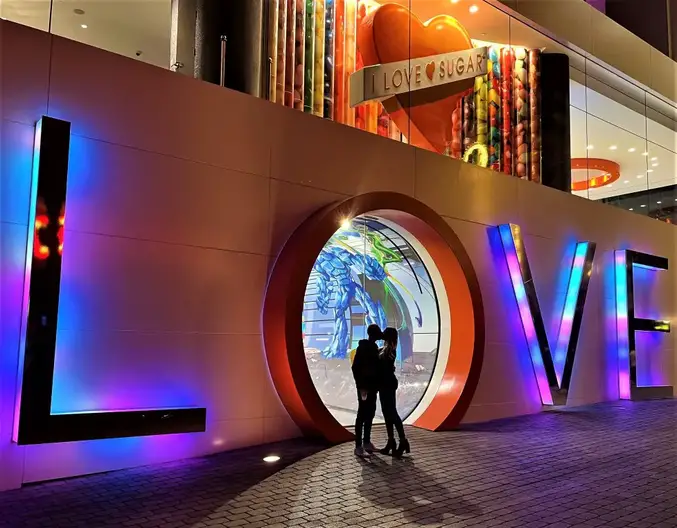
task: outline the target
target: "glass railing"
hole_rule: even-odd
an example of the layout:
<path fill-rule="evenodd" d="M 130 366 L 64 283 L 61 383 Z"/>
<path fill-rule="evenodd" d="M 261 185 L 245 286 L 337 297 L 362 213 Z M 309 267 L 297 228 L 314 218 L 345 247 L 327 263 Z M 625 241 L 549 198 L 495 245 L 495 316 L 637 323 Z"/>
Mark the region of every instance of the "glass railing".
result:
<path fill-rule="evenodd" d="M 142 61 L 263 97 L 276 104 L 480 166 L 506 175 L 544 184 L 670 222 L 677 221 L 677 107 L 550 38 L 498 8 L 479 0 L 249 0 L 245 2 L 203 2 L 172 0 L 81 2 L 3 0 L 0 4 L 0 17 Z"/>

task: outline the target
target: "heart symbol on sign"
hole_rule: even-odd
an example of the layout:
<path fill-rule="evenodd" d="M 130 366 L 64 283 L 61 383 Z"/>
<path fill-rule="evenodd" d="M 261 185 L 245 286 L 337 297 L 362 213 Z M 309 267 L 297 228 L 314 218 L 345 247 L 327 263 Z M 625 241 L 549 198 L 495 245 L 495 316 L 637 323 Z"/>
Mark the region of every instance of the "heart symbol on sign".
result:
<path fill-rule="evenodd" d="M 364 18 L 358 29 L 358 46 L 365 66 L 395 62 L 471 49 L 473 45 L 469 35 L 456 19 L 447 15 L 436 16 L 424 24 L 405 7 L 394 4 L 383 4 Z M 452 139 L 452 114 L 464 92 L 471 90 L 474 84 L 474 78 L 457 82 L 406 93 L 382 102 L 395 123 L 413 145 L 441 153 L 445 152 Z M 435 64 L 427 64 L 426 73 L 431 80 L 434 73 Z"/>
<path fill-rule="evenodd" d="M 426 73 L 428 78 L 432 81 L 435 70 L 435 63 L 436 62 L 432 61 L 426 65 Z"/>

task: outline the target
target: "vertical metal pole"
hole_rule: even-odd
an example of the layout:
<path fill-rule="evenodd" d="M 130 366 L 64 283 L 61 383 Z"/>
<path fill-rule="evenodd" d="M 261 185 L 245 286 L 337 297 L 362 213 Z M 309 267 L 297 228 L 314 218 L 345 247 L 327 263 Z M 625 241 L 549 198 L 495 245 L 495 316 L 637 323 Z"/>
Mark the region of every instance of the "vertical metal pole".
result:
<path fill-rule="evenodd" d="M 221 48 L 220 71 L 220 86 L 225 88 L 226 68 L 226 62 L 227 40 L 227 36 L 223 35 L 221 37 Z"/>

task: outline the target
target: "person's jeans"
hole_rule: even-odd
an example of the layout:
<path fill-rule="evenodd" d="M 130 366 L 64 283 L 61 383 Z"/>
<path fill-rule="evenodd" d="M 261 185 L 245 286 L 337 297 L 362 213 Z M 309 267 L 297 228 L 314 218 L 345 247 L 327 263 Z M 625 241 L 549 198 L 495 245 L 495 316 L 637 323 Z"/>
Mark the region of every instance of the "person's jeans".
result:
<path fill-rule="evenodd" d="M 355 426 L 355 438 L 356 446 L 361 447 L 363 443 L 370 442 L 370 438 L 373 420 L 375 415 L 377 392 L 375 391 L 368 391 L 366 400 L 362 400 L 359 389 L 357 392 L 358 404 L 358 408 Z"/>
<path fill-rule="evenodd" d="M 400 440 L 404 439 L 405 435 L 402 421 L 398 413 L 396 406 L 396 389 L 381 389 L 379 393 L 381 408 L 386 425 L 388 440 L 394 440 L 394 429 L 396 429 Z"/>

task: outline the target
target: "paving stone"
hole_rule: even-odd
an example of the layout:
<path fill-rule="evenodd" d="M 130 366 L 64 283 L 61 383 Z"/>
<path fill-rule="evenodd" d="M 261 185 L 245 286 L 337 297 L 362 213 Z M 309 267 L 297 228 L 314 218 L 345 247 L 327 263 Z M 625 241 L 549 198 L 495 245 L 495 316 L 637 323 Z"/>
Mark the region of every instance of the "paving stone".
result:
<path fill-rule="evenodd" d="M 460 431 L 436 433 L 410 428 L 408 432 L 414 454 L 403 461 L 377 455 L 366 461 L 355 459 L 350 443 L 334 447 L 298 440 L 190 460 L 35 485 L 0 494 L 0 528 L 122 527 L 139 528 L 275 527 L 344 528 L 447 527 L 468 528 L 623 527 L 644 528 L 677 526 L 677 401 L 654 402 L 619 402 L 553 411 L 532 416 L 464 427 Z M 264 464 L 261 457 L 274 451 L 282 456 L 278 464 Z M 374 442 L 380 445 L 386 441 L 381 427 L 374 430 Z"/>

